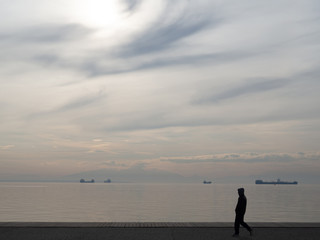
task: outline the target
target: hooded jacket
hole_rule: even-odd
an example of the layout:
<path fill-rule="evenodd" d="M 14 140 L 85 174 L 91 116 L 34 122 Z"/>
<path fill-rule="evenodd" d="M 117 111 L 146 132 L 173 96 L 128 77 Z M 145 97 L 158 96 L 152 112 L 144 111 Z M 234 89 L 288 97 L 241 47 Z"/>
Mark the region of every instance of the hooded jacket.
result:
<path fill-rule="evenodd" d="M 235 214 L 244 215 L 246 211 L 247 200 L 243 192 L 239 192 L 239 196 L 235 211 L 237 213 Z"/>

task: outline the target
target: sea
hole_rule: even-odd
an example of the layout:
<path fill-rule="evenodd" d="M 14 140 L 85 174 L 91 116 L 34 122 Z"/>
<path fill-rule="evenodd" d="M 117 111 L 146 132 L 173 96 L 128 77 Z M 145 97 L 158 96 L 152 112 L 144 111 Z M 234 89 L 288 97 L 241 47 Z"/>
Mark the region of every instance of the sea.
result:
<path fill-rule="evenodd" d="M 295 185 L 215 184 L 204 184 L 200 183 L 192 184 L 128 183 L 34 183 L 0 182 L 0 222 L 11 222 L 15 221 L 22 222 L 233 222 L 235 214 L 234 209 L 238 199 L 237 188 L 244 187 L 248 202 L 245 220 L 249 222 L 320 222 L 320 186 L 301 184 Z"/>

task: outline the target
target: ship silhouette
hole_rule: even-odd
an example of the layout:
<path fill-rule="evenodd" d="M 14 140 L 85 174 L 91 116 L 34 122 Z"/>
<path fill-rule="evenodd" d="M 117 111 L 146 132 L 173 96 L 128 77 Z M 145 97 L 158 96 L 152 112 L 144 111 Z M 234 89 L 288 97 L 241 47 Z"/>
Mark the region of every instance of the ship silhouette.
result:
<path fill-rule="evenodd" d="M 276 180 L 278 181 L 270 181 L 256 180 L 255 183 L 258 184 L 275 184 L 273 185 L 282 184 L 288 184 L 295 185 L 299 183 L 296 181 L 289 182 L 287 181 L 282 181 L 279 179 Z"/>

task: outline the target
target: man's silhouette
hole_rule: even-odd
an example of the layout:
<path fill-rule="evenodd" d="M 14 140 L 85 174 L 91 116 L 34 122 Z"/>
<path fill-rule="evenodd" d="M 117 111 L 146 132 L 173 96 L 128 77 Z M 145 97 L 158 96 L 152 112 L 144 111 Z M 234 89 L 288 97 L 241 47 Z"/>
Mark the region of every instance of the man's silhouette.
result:
<path fill-rule="evenodd" d="M 250 233 L 251 236 L 253 234 L 252 230 L 248 224 L 244 222 L 244 217 L 246 210 L 247 200 L 245 195 L 244 194 L 244 188 L 239 188 L 238 190 L 238 194 L 239 196 L 235 211 L 236 213 L 236 215 L 234 225 L 235 233 L 232 235 L 235 237 L 239 236 L 239 229 L 240 225 L 241 225 L 247 229 Z"/>

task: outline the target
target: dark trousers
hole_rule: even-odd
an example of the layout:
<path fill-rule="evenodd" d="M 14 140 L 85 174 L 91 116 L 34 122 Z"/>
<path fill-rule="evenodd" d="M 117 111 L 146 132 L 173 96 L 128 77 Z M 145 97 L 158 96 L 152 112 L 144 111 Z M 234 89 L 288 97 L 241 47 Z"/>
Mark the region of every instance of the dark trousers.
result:
<path fill-rule="evenodd" d="M 235 234 L 239 234 L 239 229 L 240 225 L 241 225 L 246 228 L 250 233 L 252 230 L 248 224 L 244 222 L 244 214 L 236 214 L 235 220 L 234 224 Z"/>

